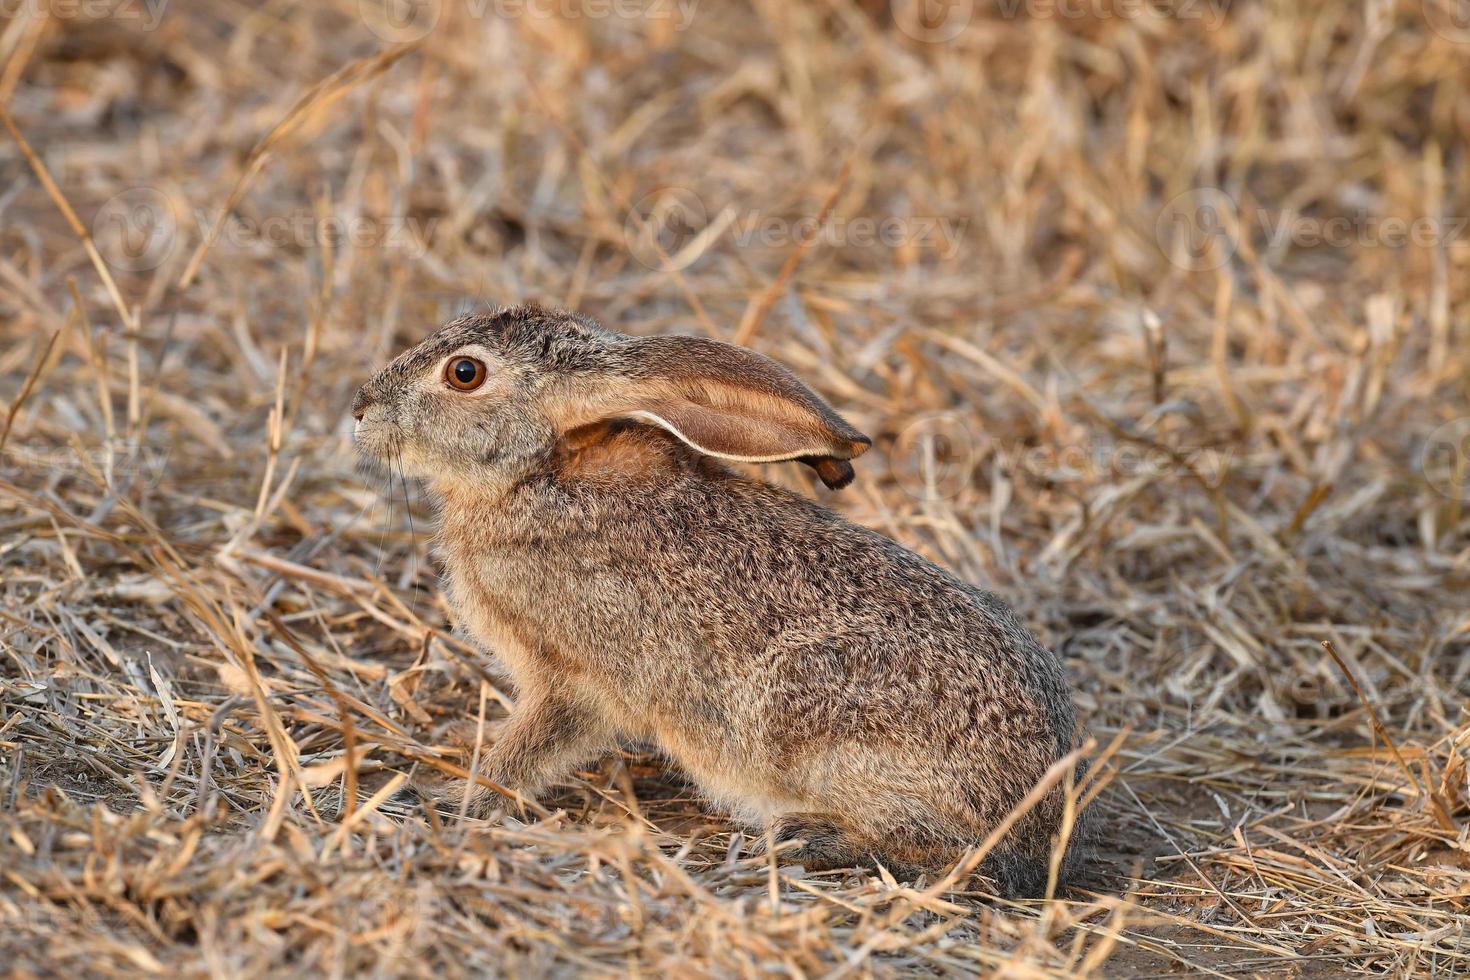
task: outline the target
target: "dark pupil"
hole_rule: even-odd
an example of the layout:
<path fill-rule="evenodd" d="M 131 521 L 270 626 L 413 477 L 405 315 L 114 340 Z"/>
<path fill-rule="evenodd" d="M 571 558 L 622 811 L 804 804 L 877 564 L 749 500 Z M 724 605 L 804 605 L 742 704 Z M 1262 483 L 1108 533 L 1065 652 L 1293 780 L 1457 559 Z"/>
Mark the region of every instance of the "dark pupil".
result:
<path fill-rule="evenodd" d="M 462 359 L 455 364 L 454 371 L 455 378 L 462 384 L 470 384 L 475 381 L 478 373 L 477 367 L 474 362 L 467 359 Z"/>

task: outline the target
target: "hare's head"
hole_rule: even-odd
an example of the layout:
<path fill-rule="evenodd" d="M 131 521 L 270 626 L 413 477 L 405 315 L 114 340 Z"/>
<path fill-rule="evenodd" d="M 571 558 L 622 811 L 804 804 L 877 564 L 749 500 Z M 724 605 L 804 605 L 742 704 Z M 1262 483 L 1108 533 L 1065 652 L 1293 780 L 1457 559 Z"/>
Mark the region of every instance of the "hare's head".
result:
<path fill-rule="evenodd" d="M 352 405 L 358 444 L 363 454 L 429 481 L 502 486 L 542 469 L 568 434 L 606 421 L 629 420 L 659 427 L 703 454 L 750 463 L 799 460 L 813 466 L 829 487 L 844 486 L 853 476 L 849 461 L 872 444 L 784 368 L 762 355 L 720 342 L 686 336 L 632 337 L 609 331 L 576 314 L 522 307 L 485 315 L 468 315 L 450 322 L 391 363 L 359 390 Z"/>

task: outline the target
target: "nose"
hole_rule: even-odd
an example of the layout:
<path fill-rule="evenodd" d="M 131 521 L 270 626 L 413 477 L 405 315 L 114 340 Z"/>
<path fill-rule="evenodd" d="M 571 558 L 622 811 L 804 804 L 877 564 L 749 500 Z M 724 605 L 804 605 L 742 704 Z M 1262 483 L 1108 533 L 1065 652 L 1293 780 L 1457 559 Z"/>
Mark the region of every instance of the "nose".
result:
<path fill-rule="evenodd" d="M 368 387 L 365 385 L 357 390 L 353 401 L 351 411 L 355 420 L 361 421 L 367 410 L 373 402 L 373 398 L 368 391 Z"/>

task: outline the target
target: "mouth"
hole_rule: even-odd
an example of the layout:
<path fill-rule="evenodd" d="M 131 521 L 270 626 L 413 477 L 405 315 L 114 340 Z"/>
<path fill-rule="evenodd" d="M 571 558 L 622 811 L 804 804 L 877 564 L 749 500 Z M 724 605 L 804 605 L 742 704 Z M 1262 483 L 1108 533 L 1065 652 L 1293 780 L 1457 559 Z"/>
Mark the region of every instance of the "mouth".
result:
<path fill-rule="evenodd" d="M 353 440 L 357 455 L 357 472 L 368 479 L 390 481 L 405 478 L 420 478 L 424 471 L 421 453 L 411 432 L 405 432 L 389 412 L 371 410 L 354 423 Z"/>
<path fill-rule="evenodd" d="M 396 472 L 394 462 L 397 455 L 391 434 L 384 432 L 384 426 L 359 421 L 355 423 L 353 438 L 357 454 L 356 469 L 360 476 L 369 481 L 380 482 L 393 479 Z"/>
<path fill-rule="evenodd" d="M 382 464 L 386 464 L 397 452 L 395 433 L 392 426 L 380 420 L 368 418 L 354 420 L 353 443 L 361 460 Z"/>

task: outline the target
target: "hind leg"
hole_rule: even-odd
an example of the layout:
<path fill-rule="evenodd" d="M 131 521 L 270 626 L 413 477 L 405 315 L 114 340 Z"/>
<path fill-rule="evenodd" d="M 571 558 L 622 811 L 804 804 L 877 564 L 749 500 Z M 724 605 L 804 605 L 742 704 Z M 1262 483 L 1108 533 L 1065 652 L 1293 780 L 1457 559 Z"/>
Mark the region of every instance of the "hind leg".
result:
<path fill-rule="evenodd" d="M 782 860 L 801 865 L 809 871 L 820 871 L 858 867 L 873 867 L 879 863 L 896 877 L 902 879 L 914 879 L 926 869 L 925 865 L 911 861 L 912 855 L 875 842 L 875 838 L 826 814 L 811 812 L 797 812 L 781 815 L 771 824 L 771 836 L 776 845 L 799 840 L 799 846 L 781 851 Z"/>
<path fill-rule="evenodd" d="M 798 847 L 781 851 L 782 860 L 802 865 L 809 871 L 829 870 L 867 864 L 872 860 L 871 852 L 857 837 L 833 818 L 824 814 L 807 812 L 785 813 L 774 820 L 770 829 L 771 840 L 777 845 L 795 841 L 800 843 Z"/>
<path fill-rule="evenodd" d="M 938 875 L 966 850 L 950 837 L 928 828 L 911 824 L 900 827 L 869 828 L 867 832 L 846 828 L 823 814 L 795 813 L 779 817 L 772 826 L 772 836 L 777 844 L 798 839 L 801 846 L 782 852 L 782 858 L 814 871 L 880 864 L 900 880 L 911 880 L 926 872 Z M 981 863 L 977 871 L 994 882 L 995 893 L 1010 899 L 1041 898 L 1045 892 L 1049 865 L 1048 856 L 1024 854 L 1004 844 L 990 853 Z"/>
<path fill-rule="evenodd" d="M 923 822 L 885 823 L 859 830 L 827 814 L 815 812 L 792 812 L 777 817 L 770 826 L 770 839 L 777 845 L 798 841 L 798 846 L 780 851 L 782 863 L 800 864 L 810 872 L 870 866 L 880 863 L 899 880 L 911 880 L 926 872 L 937 875 L 965 852 L 967 845 Z M 1048 878 L 1049 854 L 1024 854 L 1005 842 L 989 854 L 976 870 L 993 881 L 997 895 L 1013 899 L 1042 898 Z"/>
<path fill-rule="evenodd" d="M 1017 900 L 1038 899 L 1044 897 L 1049 871 L 1049 861 L 1046 856 L 1030 855 L 1011 849 L 1002 847 L 989 854 L 978 868 L 979 873 L 994 882 L 995 893 L 1002 897 Z"/>

